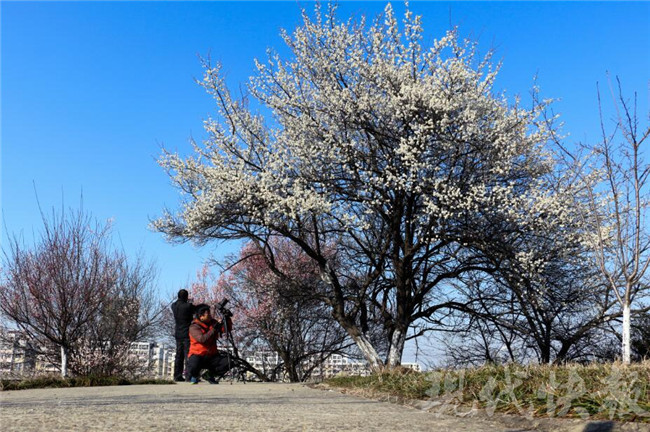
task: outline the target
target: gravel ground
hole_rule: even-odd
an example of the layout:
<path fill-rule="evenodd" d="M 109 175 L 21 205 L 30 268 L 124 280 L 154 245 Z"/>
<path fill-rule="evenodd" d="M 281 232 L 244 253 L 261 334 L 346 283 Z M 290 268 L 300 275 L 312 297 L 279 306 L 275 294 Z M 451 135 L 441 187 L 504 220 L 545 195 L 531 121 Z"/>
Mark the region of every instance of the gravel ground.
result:
<path fill-rule="evenodd" d="M 3 432 L 16 431 L 170 431 L 352 431 L 455 431 L 481 432 L 545 430 L 580 432 L 602 432 L 620 430 L 650 431 L 650 428 L 621 429 L 608 423 L 578 423 L 569 421 L 549 427 L 515 418 L 463 418 L 439 415 L 410 407 L 360 398 L 330 390 L 314 389 L 299 384 L 223 383 L 214 386 L 204 382 L 198 385 L 182 384 L 26 390 L 0 392 L 0 428 Z"/>

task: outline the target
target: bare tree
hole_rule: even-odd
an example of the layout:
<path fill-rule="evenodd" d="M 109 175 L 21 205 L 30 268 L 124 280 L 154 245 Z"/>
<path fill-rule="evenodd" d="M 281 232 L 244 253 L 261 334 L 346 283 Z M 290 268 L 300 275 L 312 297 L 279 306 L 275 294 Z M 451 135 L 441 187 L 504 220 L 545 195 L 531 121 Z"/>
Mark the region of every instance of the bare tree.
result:
<path fill-rule="evenodd" d="M 608 284 L 610 291 L 615 297 L 622 311 L 621 352 L 623 363 L 629 363 L 631 359 L 630 329 L 632 315 L 646 312 L 650 309 L 643 299 L 650 290 L 647 271 L 650 264 L 650 233 L 648 229 L 648 206 L 650 202 L 650 168 L 644 160 L 645 148 L 650 132 L 650 126 L 640 124 L 637 112 L 637 94 L 631 102 L 623 96 L 620 80 L 616 78 L 617 88 L 611 92 L 614 106 L 613 129 L 607 130 L 599 89 L 598 96 L 602 140 L 594 145 L 583 144 L 581 148 L 589 153 L 584 161 L 573 155 L 574 166 L 582 175 L 589 204 L 589 213 L 583 215 L 585 224 L 590 230 L 594 261 Z"/>
<path fill-rule="evenodd" d="M 153 272 L 140 264 L 130 265 L 124 255 L 111 249 L 109 224 L 99 224 L 81 210 L 58 214 L 54 212 L 49 220 L 43 213 L 43 230 L 33 246 L 28 247 L 15 235 L 8 250 L 4 251 L 2 279 L 0 283 L 0 311 L 5 319 L 35 345 L 51 362 L 60 366 L 62 376 L 68 376 L 70 366 L 75 373 L 83 373 L 92 363 L 98 367 L 123 356 L 125 348 L 148 328 L 154 314 L 151 309 L 153 294 L 151 287 Z"/>

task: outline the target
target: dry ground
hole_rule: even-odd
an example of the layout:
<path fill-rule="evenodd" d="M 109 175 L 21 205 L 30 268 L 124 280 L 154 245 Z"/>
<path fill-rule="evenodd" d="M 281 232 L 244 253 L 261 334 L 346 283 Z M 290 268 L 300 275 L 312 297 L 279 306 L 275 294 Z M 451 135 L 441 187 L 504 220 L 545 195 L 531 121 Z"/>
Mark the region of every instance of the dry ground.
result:
<path fill-rule="evenodd" d="M 185 384 L 25 390 L 0 392 L 0 428 L 3 432 L 16 431 L 111 431 L 336 431 L 465 431 L 469 432 L 526 431 L 538 430 L 559 432 L 636 431 L 650 432 L 649 425 L 622 425 L 605 422 L 544 421 L 502 416 L 469 418 L 446 416 L 403 405 L 367 399 L 326 389 L 316 389 L 297 384 L 225 383 L 213 385 L 204 382 L 198 385 Z"/>

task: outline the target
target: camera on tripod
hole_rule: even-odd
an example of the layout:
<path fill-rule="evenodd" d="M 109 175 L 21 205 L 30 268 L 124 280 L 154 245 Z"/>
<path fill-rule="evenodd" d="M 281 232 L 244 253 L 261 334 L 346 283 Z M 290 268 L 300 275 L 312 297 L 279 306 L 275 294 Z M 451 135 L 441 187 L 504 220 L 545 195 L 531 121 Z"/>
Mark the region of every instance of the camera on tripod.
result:
<path fill-rule="evenodd" d="M 225 307 L 226 305 L 229 301 L 228 299 L 224 298 L 221 302 L 217 303 L 215 307 L 222 315 L 224 318 L 228 318 L 233 316 L 231 310 Z"/>

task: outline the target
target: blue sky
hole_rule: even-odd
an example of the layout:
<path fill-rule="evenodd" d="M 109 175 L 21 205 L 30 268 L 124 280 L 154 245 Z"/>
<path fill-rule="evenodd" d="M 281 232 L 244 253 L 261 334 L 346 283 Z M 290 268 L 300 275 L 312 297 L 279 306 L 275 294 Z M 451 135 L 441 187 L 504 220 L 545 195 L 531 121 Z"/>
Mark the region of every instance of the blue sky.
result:
<path fill-rule="evenodd" d="M 177 207 L 178 195 L 156 162 L 161 146 L 187 154 L 190 137 L 203 138 L 202 121 L 216 111 L 209 96 L 192 80 L 202 75 L 198 54 L 222 62 L 230 84 L 243 83 L 253 71 L 253 58 L 264 58 L 267 47 L 281 49 L 280 28 L 292 29 L 300 22 L 300 7 L 314 8 L 309 2 L 5 2 L 0 3 L 1 25 L 1 169 L 2 247 L 6 247 L 7 234 L 22 234 L 28 244 L 41 225 L 34 189 L 44 210 L 64 206 L 78 207 L 82 191 L 85 208 L 100 220 L 113 219 L 115 241 L 132 254 L 139 250 L 158 263 L 160 293 L 167 296 L 178 290 L 212 254 L 218 258 L 236 249 L 231 245 L 210 245 L 200 249 L 187 245 L 172 245 L 147 228 L 149 220 L 161 214 L 163 207 Z M 638 91 L 642 118 L 647 112 L 650 63 L 650 3 L 598 2 L 520 2 L 411 2 L 411 10 L 422 15 L 427 42 L 440 37 L 452 24 L 460 27 L 461 34 L 478 39 L 481 50 L 496 49 L 496 58 L 504 63 L 496 86 L 511 95 L 526 95 L 536 74 L 543 97 L 560 98 L 554 109 L 562 115 L 569 142 L 599 139 L 596 81 L 607 90 L 607 74 L 621 77 L 626 92 Z M 385 2 L 341 2 L 338 16 L 376 15 L 384 8 Z M 403 11 L 403 3 L 393 3 L 397 11 Z"/>

